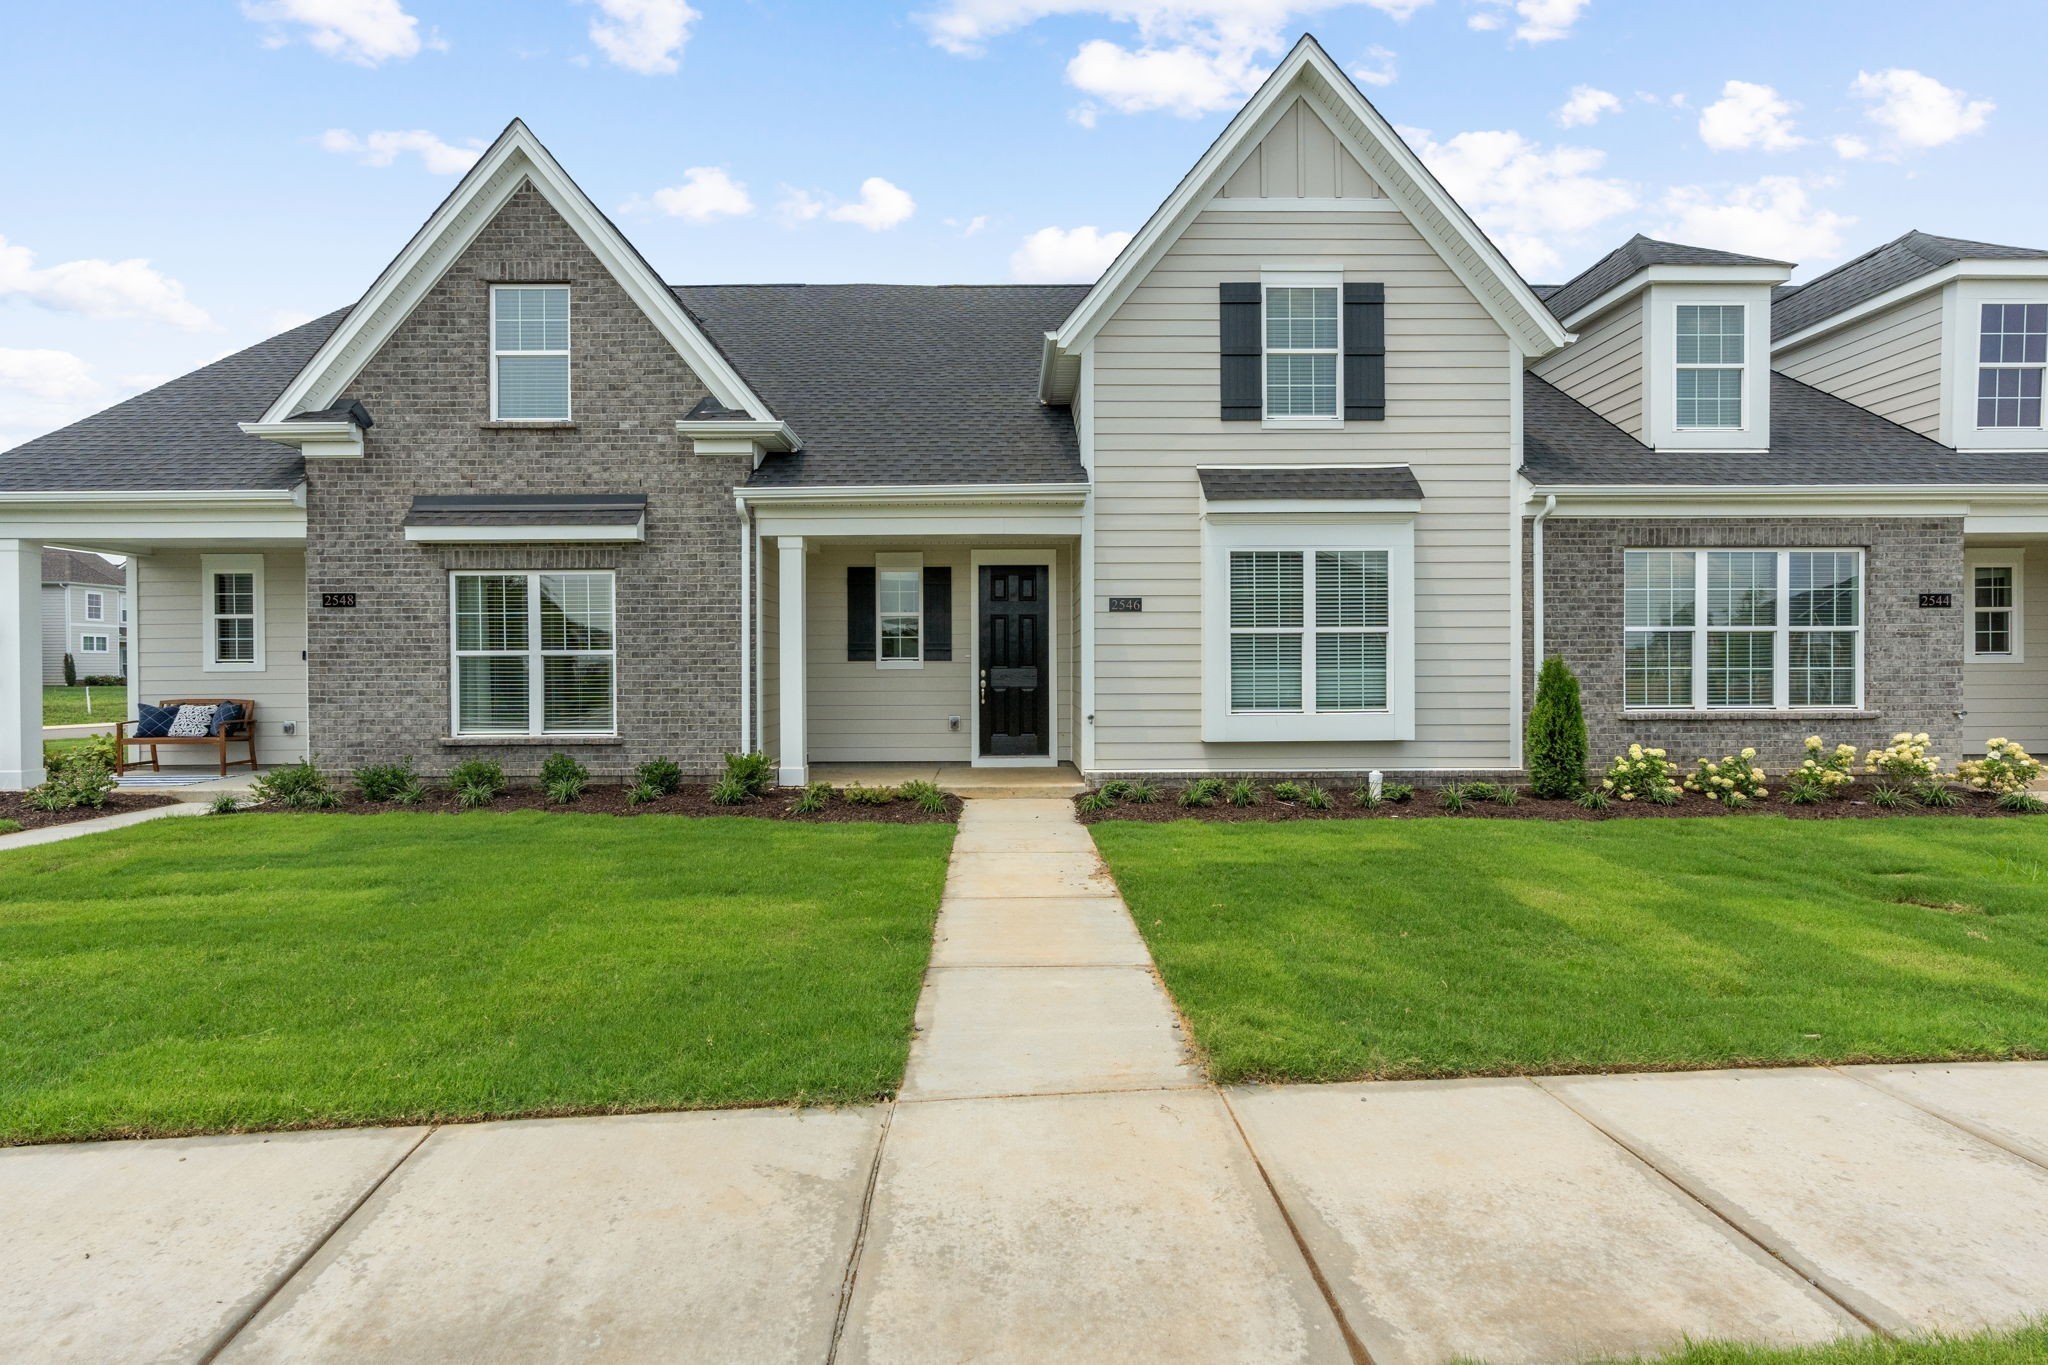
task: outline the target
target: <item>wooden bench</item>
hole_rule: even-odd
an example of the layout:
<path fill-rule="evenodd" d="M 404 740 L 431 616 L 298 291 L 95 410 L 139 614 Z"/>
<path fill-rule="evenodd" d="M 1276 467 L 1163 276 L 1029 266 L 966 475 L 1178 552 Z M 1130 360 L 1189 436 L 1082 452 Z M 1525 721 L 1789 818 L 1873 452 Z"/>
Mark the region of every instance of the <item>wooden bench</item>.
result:
<path fill-rule="evenodd" d="M 152 771 L 161 771 L 158 746 L 207 746 L 217 748 L 220 776 L 225 777 L 230 764 L 228 749 L 230 740 L 243 743 L 247 749 L 246 760 L 232 760 L 236 766 L 245 762 L 253 772 L 257 765 L 254 749 L 254 701 L 244 699 L 186 698 L 164 700 L 162 706 L 235 704 L 241 707 L 241 716 L 222 725 L 218 735 L 166 737 L 134 737 L 127 733 L 128 721 L 117 722 L 115 729 L 116 749 L 116 775 L 123 775 L 130 766 L 141 767 L 140 761 L 132 765 L 126 762 L 129 746 L 147 746 L 150 751 L 149 765 Z"/>

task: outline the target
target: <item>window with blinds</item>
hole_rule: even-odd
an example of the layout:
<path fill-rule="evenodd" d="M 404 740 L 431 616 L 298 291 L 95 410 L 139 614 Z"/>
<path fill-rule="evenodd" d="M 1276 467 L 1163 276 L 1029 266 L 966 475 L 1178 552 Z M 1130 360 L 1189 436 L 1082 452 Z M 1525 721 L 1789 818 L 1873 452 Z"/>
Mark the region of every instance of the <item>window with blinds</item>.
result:
<path fill-rule="evenodd" d="M 492 420 L 513 421 L 567 421 L 570 415 L 569 289 L 565 286 L 497 286 L 491 290 L 492 334 Z"/>
<path fill-rule="evenodd" d="M 1265 289 L 1266 415 L 1272 418 L 1332 418 L 1338 416 L 1339 288 L 1275 286 Z"/>
<path fill-rule="evenodd" d="M 456 734 L 607 734 L 615 732 L 615 582 L 610 572 L 538 573 L 460 573 L 453 575 L 454 708 Z"/>
<path fill-rule="evenodd" d="M 1743 426 L 1742 395 L 1746 340 L 1746 306 L 1681 304 L 1676 307 L 1675 362 L 1676 425 L 1682 429 L 1729 429 Z"/>
<path fill-rule="evenodd" d="M 1230 554 L 1230 694 L 1232 711 L 1315 714 L 1386 709 L 1388 688 L 1389 580 L 1386 550 L 1248 550 Z"/>
<path fill-rule="evenodd" d="M 1862 641 L 1862 553 L 1854 550 L 1686 551 L 1627 551 L 1624 556 L 1624 705 L 1654 709 L 1746 709 L 1853 708 L 1860 705 Z"/>

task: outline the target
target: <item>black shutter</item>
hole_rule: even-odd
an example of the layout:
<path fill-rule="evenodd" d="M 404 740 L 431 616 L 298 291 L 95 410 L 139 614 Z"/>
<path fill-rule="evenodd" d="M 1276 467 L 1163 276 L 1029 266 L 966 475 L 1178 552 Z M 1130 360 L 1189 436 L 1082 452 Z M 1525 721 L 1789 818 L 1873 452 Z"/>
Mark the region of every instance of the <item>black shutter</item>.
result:
<path fill-rule="evenodd" d="M 1385 418 L 1385 361 L 1384 286 L 1379 283 L 1346 283 L 1343 288 L 1344 351 L 1343 366 L 1344 419 L 1348 421 L 1379 421 Z"/>
<path fill-rule="evenodd" d="M 847 661 L 875 660 L 876 655 L 876 570 L 871 566 L 850 566 L 847 570 Z"/>
<path fill-rule="evenodd" d="M 1223 283 L 1219 284 L 1220 393 L 1222 421 L 1260 421 L 1263 416 L 1263 396 L 1260 369 L 1263 348 L 1261 287 L 1257 282 L 1245 283 Z"/>
<path fill-rule="evenodd" d="M 950 567 L 930 567 L 923 570 L 924 627 L 923 658 L 927 661 L 948 661 L 952 660 L 951 629 L 952 583 Z"/>

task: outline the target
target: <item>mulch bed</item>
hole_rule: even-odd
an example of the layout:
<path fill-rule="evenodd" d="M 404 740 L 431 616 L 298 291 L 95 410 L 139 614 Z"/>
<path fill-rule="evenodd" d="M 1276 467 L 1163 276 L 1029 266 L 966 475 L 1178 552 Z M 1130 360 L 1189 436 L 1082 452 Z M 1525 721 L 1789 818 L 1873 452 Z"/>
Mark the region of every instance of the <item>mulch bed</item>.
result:
<path fill-rule="evenodd" d="M 0 792 L 0 819 L 18 822 L 26 830 L 65 824 L 175 804 L 178 798 L 162 794 L 139 792 L 116 792 L 109 795 L 105 806 L 100 808 L 80 807 L 58 812 L 46 812 L 32 808 L 27 803 L 23 792 Z"/>
<path fill-rule="evenodd" d="M 536 810 L 566 814 L 721 816 L 768 818 L 798 823 L 953 823 L 958 821 L 962 798 L 949 794 L 944 812 L 927 812 L 905 798 L 880 806 L 849 805 L 837 792 L 821 812 L 797 813 L 791 810 L 801 793 L 797 788 L 778 788 L 755 802 L 738 805 L 712 804 L 707 785 L 685 786 L 675 793 L 638 806 L 627 803 L 627 784 L 591 785 L 570 805 L 551 804 L 537 787 L 511 787 L 483 810 L 494 811 Z M 369 814 L 404 812 L 465 814 L 450 791 L 434 788 L 423 802 L 411 807 L 362 800 L 347 791 L 342 804 L 322 812 L 281 812 L 286 813 Z M 250 805 L 250 812 L 268 812 L 278 808 Z"/>
<path fill-rule="evenodd" d="M 1161 788 L 1158 801 L 1149 803 L 1120 802 L 1103 811 L 1078 813 L 1083 824 L 1107 820 L 1165 822 L 1186 819 L 1223 822 L 1314 820 L 1405 819 L 1423 818 L 1574 821 L 1691 818 L 1742 818 L 1755 814 L 1772 814 L 1794 819 L 1895 818 L 2029 818 L 2029 813 L 1999 809 L 1993 796 L 1964 795 L 1961 804 L 1947 810 L 1914 806 L 1886 809 L 1859 798 L 1837 799 L 1815 805 L 1797 806 L 1778 801 L 1753 804 L 1733 811 L 1704 796 L 1688 793 L 1672 806 L 1616 801 L 1607 810 L 1589 811 L 1570 801 L 1539 799 L 1521 795 L 1511 807 L 1491 801 L 1469 801 L 1462 812 L 1453 814 L 1440 808 L 1436 790 L 1418 789 L 1408 802 L 1389 802 L 1374 810 L 1356 806 L 1349 791 L 1330 790 L 1335 807 L 1320 811 L 1275 800 L 1268 792 L 1257 806 L 1180 807 L 1177 803 L 1178 788 Z"/>

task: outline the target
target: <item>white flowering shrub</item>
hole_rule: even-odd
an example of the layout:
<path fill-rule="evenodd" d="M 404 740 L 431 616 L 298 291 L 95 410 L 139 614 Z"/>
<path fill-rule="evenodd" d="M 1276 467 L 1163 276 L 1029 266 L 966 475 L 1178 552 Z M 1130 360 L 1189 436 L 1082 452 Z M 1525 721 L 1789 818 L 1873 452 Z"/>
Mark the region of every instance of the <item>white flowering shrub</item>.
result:
<path fill-rule="evenodd" d="M 1768 798 L 1765 770 L 1755 764 L 1757 749 L 1745 746 L 1737 755 L 1725 756 L 1718 760 L 1697 759 L 1694 773 L 1683 782 L 1686 789 L 1709 797 L 1731 808 Z"/>
<path fill-rule="evenodd" d="M 1639 744 L 1631 744 L 1626 754 L 1613 759 L 1601 783 L 1602 790 L 1622 801 L 1644 800 L 1659 804 L 1668 804 L 1677 799 L 1682 791 L 1675 770 L 1663 748 L 1646 748 Z"/>
<path fill-rule="evenodd" d="M 1972 790 L 2001 795 L 2025 792 L 2041 774 L 2042 764 L 2017 743 L 2004 738 L 1993 738 L 1988 741 L 1986 758 L 1979 760 L 1967 760 L 1958 764 L 1958 775 Z"/>
<path fill-rule="evenodd" d="M 1865 774 L 1886 778 L 1898 783 L 1910 785 L 1933 781 L 1938 777 L 1941 759 L 1929 754 L 1930 736 L 1926 733 L 1913 734 L 1902 732 L 1894 735 L 1890 744 L 1883 750 L 1871 749 L 1865 756 Z"/>
<path fill-rule="evenodd" d="M 1843 742 L 1830 750 L 1820 736 L 1809 736 L 1804 743 L 1804 755 L 1800 763 L 1785 774 L 1784 783 L 1789 798 L 1798 793 L 1798 799 L 1810 800 L 1839 794 L 1854 782 L 1853 769 L 1857 751 L 1853 745 Z"/>

